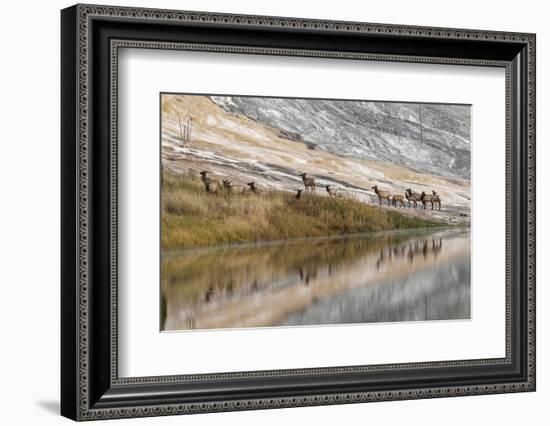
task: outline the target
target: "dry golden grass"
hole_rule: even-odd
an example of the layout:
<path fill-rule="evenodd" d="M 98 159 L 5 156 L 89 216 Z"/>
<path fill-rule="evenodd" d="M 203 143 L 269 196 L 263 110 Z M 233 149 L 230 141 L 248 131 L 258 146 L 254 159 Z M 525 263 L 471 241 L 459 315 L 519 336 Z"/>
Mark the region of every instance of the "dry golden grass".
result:
<path fill-rule="evenodd" d="M 438 223 L 400 214 L 399 212 L 368 205 L 351 199 L 307 195 L 298 200 L 291 194 L 279 191 L 265 192 L 261 196 L 249 193 L 242 195 L 228 194 L 223 191 L 215 195 L 206 193 L 199 178 L 189 175 L 180 175 L 170 172 L 165 172 L 163 181 L 162 200 L 162 245 L 164 249 L 170 249 L 233 243 L 279 240 L 304 237 L 317 237 L 397 229 L 428 227 L 438 225 Z"/>

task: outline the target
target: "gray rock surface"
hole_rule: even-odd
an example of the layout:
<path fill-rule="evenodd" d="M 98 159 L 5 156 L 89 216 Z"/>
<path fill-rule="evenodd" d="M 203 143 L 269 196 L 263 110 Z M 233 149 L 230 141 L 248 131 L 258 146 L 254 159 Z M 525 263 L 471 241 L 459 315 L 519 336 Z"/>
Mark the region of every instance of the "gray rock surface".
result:
<path fill-rule="evenodd" d="M 311 149 L 319 148 L 336 154 L 365 159 L 391 162 L 423 172 L 446 177 L 470 179 L 470 145 L 471 107 L 467 105 L 401 103 L 387 102 L 279 98 L 278 98 L 213 96 L 212 100 L 228 112 L 241 114 L 277 130 L 283 137 L 304 143 Z"/>

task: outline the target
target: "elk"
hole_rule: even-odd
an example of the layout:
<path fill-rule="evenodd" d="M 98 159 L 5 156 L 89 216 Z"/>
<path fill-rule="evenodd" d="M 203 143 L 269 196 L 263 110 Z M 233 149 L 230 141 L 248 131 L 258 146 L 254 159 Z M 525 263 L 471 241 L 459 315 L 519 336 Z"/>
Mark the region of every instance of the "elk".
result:
<path fill-rule="evenodd" d="M 201 178 L 203 182 L 204 182 L 209 179 L 208 176 L 210 173 L 211 172 L 207 171 L 204 170 L 200 172 Z"/>
<path fill-rule="evenodd" d="M 409 187 L 406 191 L 406 197 L 409 203 L 409 208 L 412 200 L 415 208 L 417 207 L 418 203 L 418 201 L 421 201 L 421 194 L 413 192 L 412 191 Z"/>
<path fill-rule="evenodd" d="M 301 193 L 303 192 L 303 189 L 297 189 L 297 193 L 296 193 L 295 197 L 298 201 L 301 197 Z"/>
<path fill-rule="evenodd" d="M 423 207 L 423 209 L 426 209 L 426 205 L 428 202 L 431 203 L 431 208 L 433 211 L 434 207 L 434 196 L 430 194 L 427 194 L 423 191 L 421 195 L 421 200 Z"/>
<path fill-rule="evenodd" d="M 200 173 L 206 192 L 212 194 L 216 194 L 221 185 L 220 184 L 217 180 L 207 177 L 211 173 L 207 171 L 201 171 Z"/>
<path fill-rule="evenodd" d="M 306 192 L 310 192 L 315 193 L 315 178 L 307 176 L 307 173 L 303 173 L 299 176 L 301 176 L 304 184 L 305 190 Z"/>
<path fill-rule="evenodd" d="M 254 181 L 246 184 L 250 187 L 250 191 L 255 194 L 259 194 L 261 191 Z"/>
<path fill-rule="evenodd" d="M 405 195 L 405 197 L 408 201 L 408 206 L 410 209 L 411 203 L 412 200 L 414 204 L 412 205 L 416 207 L 416 199 L 415 201 L 414 197 L 410 196 L 408 192 L 406 190 Z"/>
<path fill-rule="evenodd" d="M 328 196 L 337 196 L 338 194 L 338 192 L 336 188 L 332 187 L 333 186 L 326 184 L 328 185 L 325 185 L 327 193 L 330 195 Z"/>
<path fill-rule="evenodd" d="M 211 173 L 211 172 L 203 170 L 203 171 L 200 172 L 202 182 L 205 184 L 211 182 L 217 182 L 219 185 L 219 181 L 218 183 L 217 180 L 210 177 Z"/>
<path fill-rule="evenodd" d="M 388 191 L 380 190 L 378 189 L 377 185 L 376 185 L 372 187 L 372 188 L 378 197 L 380 206 L 382 205 L 382 200 L 385 199 L 388 201 L 388 205 L 389 207 L 391 203 L 390 198 L 391 200 L 391 195 Z"/>
<path fill-rule="evenodd" d="M 205 182 L 204 184 L 206 192 L 210 194 L 217 194 L 220 187 L 219 183 L 216 181 L 211 181 L 209 182 Z"/>
<path fill-rule="evenodd" d="M 441 198 L 438 193 L 434 190 L 432 190 L 432 193 L 434 197 L 434 203 L 438 205 L 438 210 L 441 210 Z"/>
<path fill-rule="evenodd" d="M 404 198 L 406 198 L 402 195 L 394 195 L 392 198 L 392 203 L 393 207 L 397 207 L 397 203 L 400 203 L 400 207 L 404 207 Z"/>
<path fill-rule="evenodd" d="M 245 186 L 241 185 L 236 185 L 232 184 L 230 180 L 223 180 L 223 185 L 225 190 L 230 194 L 242 194 L 246 193 L 247 189 Z"/>

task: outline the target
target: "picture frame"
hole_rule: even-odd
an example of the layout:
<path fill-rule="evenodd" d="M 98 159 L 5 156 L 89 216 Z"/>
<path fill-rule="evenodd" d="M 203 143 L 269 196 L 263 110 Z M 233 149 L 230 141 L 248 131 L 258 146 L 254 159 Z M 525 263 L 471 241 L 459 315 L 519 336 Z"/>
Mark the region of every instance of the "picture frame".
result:
<path fill-rule="evenodd" d="M 61 11 L 62 92 L 61 149 L 61 243 L 61 414 L 74 420 L 86 420 L 258 409 L 535 391 L 535 54 L 536 38 L 534 34 L 348 22 L 87 5 L 79 4 Z M 371 365 L 327 365 L 320 368 L 285 369 L 204 374 L 133 377 L 119 377 L 118 331 L 118 210 L 117 91 L 121 76 L 117 74 L 118 50 L 122 48 L 207 51 L 274 56 L 296 55 L 302 57 L 495 67 L 506 70 L 506 229 L 502 230 L 506 237 L 506 357 Z"/>

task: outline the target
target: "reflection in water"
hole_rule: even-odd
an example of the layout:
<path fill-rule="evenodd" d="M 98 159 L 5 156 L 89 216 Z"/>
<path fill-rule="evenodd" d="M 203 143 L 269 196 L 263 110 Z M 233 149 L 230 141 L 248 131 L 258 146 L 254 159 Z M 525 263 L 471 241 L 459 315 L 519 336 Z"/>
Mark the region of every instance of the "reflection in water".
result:
<path fill-rule="evenodd" d="M 317 239 L 312 239 L 189 250 L 165 254 L 162 263 L 163 329 L 168 330 L 352 323 L 458 319 L 470 318 L 470 243 L 469 232 L 461 230 L 448 230 L 428 233 L 413 232 Z"/>
<path fill-rule="evenodd" d="M 301 325 L 355 323 L 461 319 L 470 318 L 470 266 L 468 262 L 451 262 L 376 285 L 352 289 L 309 306 L 299 313 L 293 314 L 282 321 L 282 325 Z"/>

